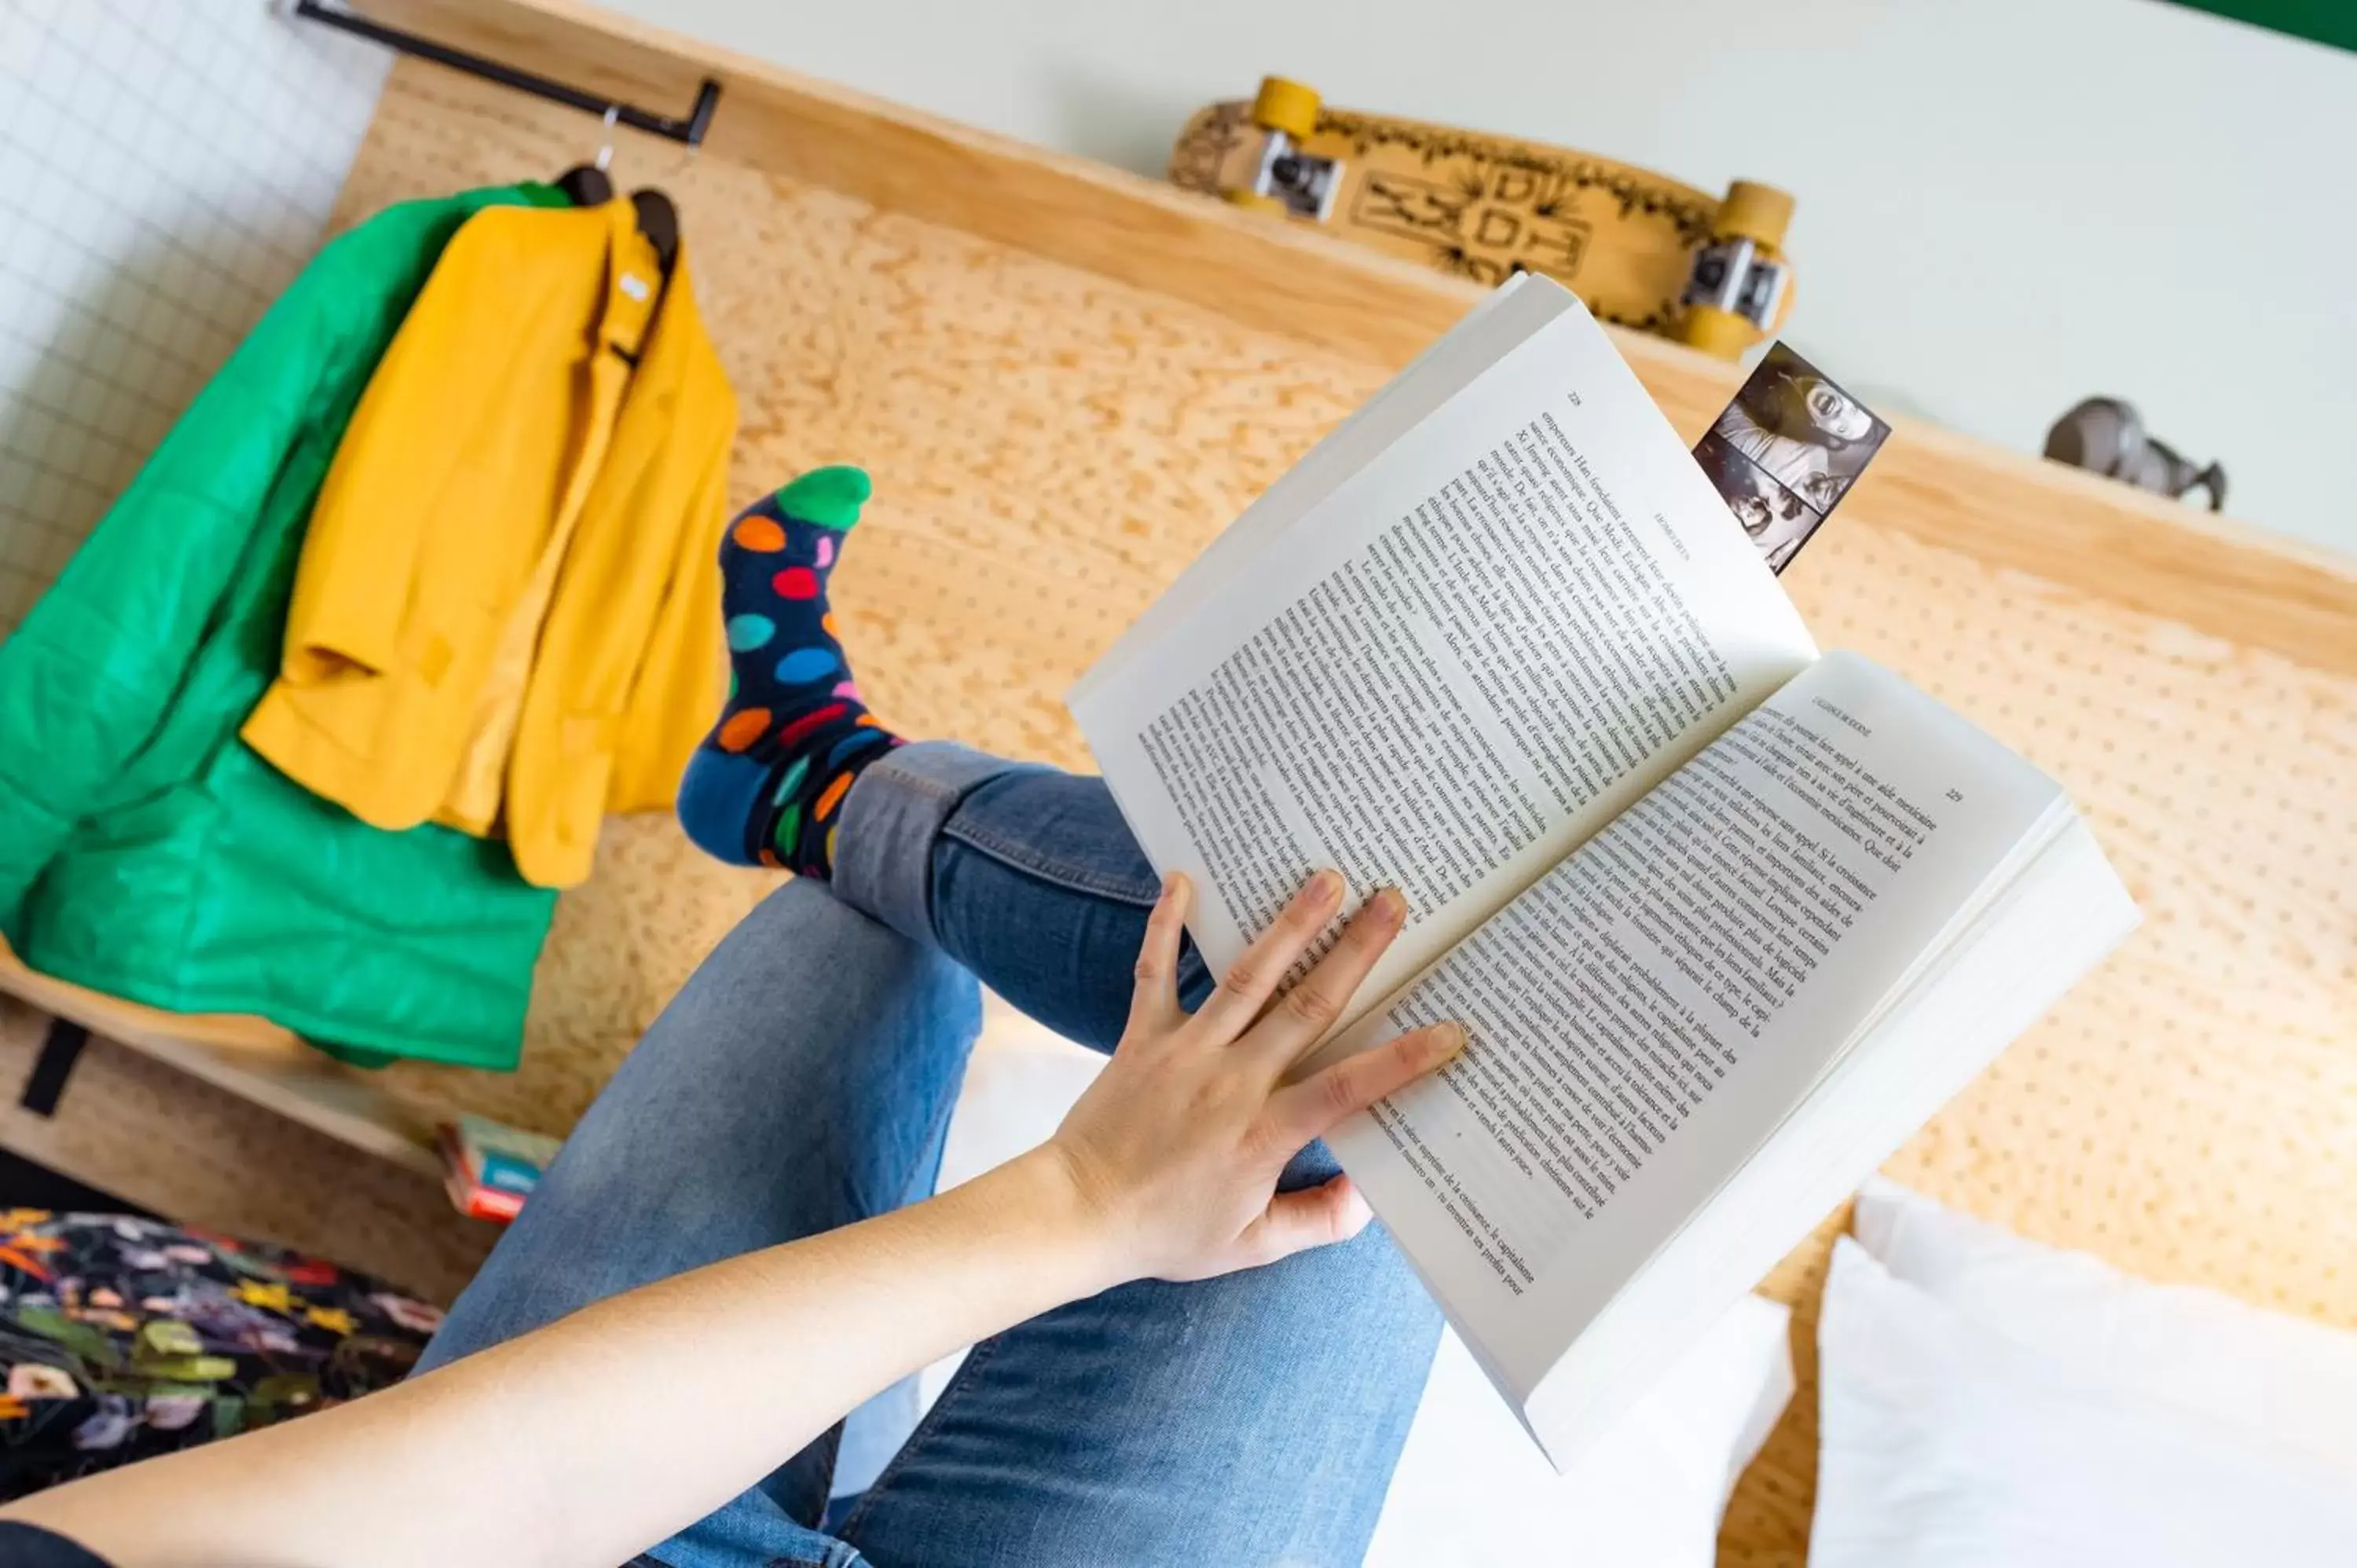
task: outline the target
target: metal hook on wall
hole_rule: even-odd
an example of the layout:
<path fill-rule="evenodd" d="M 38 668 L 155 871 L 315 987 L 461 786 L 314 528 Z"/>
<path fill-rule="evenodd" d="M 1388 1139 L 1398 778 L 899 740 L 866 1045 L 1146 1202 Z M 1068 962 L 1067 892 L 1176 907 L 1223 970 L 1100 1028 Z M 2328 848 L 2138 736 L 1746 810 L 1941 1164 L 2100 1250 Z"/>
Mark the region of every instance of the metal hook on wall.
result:
<path fill-rule="evenodd" d="M 594 166 L 600 173 L 608 170 L 613 156 L 613 132 L 619 114 L 619 105 L 608 103 L 604 113 L 601 130 L 601 141 L 594 160 Z"/>

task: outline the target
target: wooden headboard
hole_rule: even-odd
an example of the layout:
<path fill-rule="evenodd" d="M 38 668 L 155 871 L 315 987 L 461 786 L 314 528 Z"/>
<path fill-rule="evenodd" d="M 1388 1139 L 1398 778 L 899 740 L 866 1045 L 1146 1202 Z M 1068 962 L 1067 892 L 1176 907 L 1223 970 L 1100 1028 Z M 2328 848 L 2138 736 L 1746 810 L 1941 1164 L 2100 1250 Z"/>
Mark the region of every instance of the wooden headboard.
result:
<path fill-rule="evenodd" d="M 1138 178 L 962 128 L 556 0 L 373 0 L 371 15 L 640 102 L 684 105 L 707 74 L 725 89 L 704 150 L 622 135 L 617 175 L 669 188 L 679 203 L 702 300 L 745 411 L 733 488 L 743 501 L 810 463 L 858 460 L 875 473 L 878 498 L 837 582 L 845 637 L 872 701 L 895 727 L 1080 768 L 1087 762 L 1058 699 L 1070 680 L 1246 501 L 1474 299 L 1470 287 Z M 2198 1283 L 2345 1326 L 2357 1317 L 2357 569 L 2099 479 L 1905 423 L 1835 522 L 1785 579 L 1820 639 L 1890 662 L 2021 750 L 2068 785 L 2148 914 L 2146 929 L 1895 1158 L 1891 1173 L 1966 1209 L 2158 1278 Z M 390 1081 L 422 1115 L 462 1104 L 523 1124 L 563 1130 L 694 962 L 769 884 L 696 856 L 665 818 L 609 822 L 594 881 L 565 900 L 541 971 L 524 1067 L 513 1079 L 406 1066 Z M 399 198 L 555 172 L 596 148 L 596 121 L 411 61 L 396 68 L 341 203 L 346 222 Z M 1764 1287 L 1795 1303 L 1803 1391 L 1739 1490 L 1721 1542 L 1727 1563 L 1802 1562 L 1813 1473 L 1813 1302 L 1835 1216 Z M 1691 435 L 1727 400 L 1733 371 L 1663 341 L 1623 335 L 1621 347 L 1674 421 Z"/>

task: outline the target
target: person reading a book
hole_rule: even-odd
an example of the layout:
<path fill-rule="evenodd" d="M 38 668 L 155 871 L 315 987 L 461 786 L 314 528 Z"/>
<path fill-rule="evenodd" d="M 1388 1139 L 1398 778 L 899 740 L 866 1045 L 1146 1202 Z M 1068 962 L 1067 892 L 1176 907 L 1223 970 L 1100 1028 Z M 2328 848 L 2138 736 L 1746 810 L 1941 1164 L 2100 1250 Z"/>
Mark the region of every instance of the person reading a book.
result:
<path fill-rule="evenodd" d="M 0 1533 L 0 1562 L 131 1567 L 193 1562 L 582 1565 L 890 1564 L 892 1568 L 1360 1562 L 1426 1380 L 1441 1315 L 1318 1141 L 1331 1124 L 1448 1060 L 1464 1034 L 1442 1023 L 1287 1085 L 1284 1080 L 1400 932 L 1400 897 L 1319 875 L 1218 986 L 1185 933 L 1195 888 L 1156 877 L 1102 783 L 937 744 L 895 747 L 865 716 L 826 618 L 825 583 L 866 482 L 836 469 L 788 488 L 735 525 L 727 579 L 737 694 L 698 764 L 764 770 L 741 823 L 689 814 L 697 840 L 747 861 L 758 843 L 806 875 L 772 894 L 714 951 L 616 1073 L 404 1386 L 315 1416 L 83 1480 L 0 1510 L 56 1538 Z M 980 1013 L 977 981 L 1112 1060 L 1048 1145 L 927 1202 Z M 981 1342 L 912 1434 L 915 1369 L 971 1341 Z M 1343 935 L 1297 985 L 1279 982 L 1351 905 Z M 816 668 L 829 661 L 817 701 L 777 676 Z M 769 709 L 759 742 L 735 745 L 750 703 Z M 691 777 L 683 814 L 716 799 L 710 774 Z M 773 623 L 756 646 L 745 617 Z"/>
<path fill-rule="evenodd" d="M 1066 697 L 1103 777 L 1082 779 L 930 740 L 903 745 L 866 712 L 825 604 L 828 579 L 867 484 L 855 470 L 819 470 L 751 510 L 721 552 L 737 689 L 683 782 L 679 812 L 694 840 L 726 859 L 791 866 L 910 940 L 939 948 L 1037 1018 L 1079 1040 L 1112 1039 L 1121 1007 L 1089 978 L 1135 940 L 1158 871 L 1185 873 L 1200 893 L 1178 958 L 1182 992 L 1200 996 L 1249 953 L 1318 866 L 1402 897 L 1401 931 L 1304 1064 L 1312 1072 L 1419 1027 L 1461 1024 L 1469 1045 L 1453 1066 L 1334 1125 L 1326 1142 L 1501 1396 L 1558 1466 L 1574 1462 L 1712 1320 L 2136 922 L 2134 902 L 2057 781 L 1899 674 L 1848 650 L 1822 651 L 1750 540 L 1594 320 L 1555 283 L 1529 274 L 1495 293 L 1250 505 L 1095 662 Z M 1781 394 L 1847 435 L 1860 421 L 1814 374 Z"/>
<path fill-rule="evenodd" d="M 1493 293 L 1247 509 L 1084 675 L 1067 700 L 1104 777 L 1090 779 L 892 734 L 867 712 L 828 610 L 828 582 L 869 488 L 854 468 L 806 474 L 737 520 L 721 552 L 732 695 L 680 785 L 681 821 L 716 855 L 800 872 L 716 949 L 615 1076 L 404 1387 L 301 1423 L 60 1490 L 29 1512 L 132 1563 L 199 1560 L 167 1541 L 261 1520 L 261 1467 L 274 1466 L 271 1537 L 346 1529 L 357 1549 L 307 1533 L 282 1559 L 610 1562 L 650 1544 L 656 1563 L 1345 1563 L 1360 1559 L 1425 1379 L 1442 1311 L 1523 1425 L 1559 1465 L 1590 1447 L 1714 1318 L 2136 922 L 2134 902 L 2056 781 L 1903 678 L 1853 652 L 1825 652 L 1603 331 L 1559 285 L 1525 274 Z M 975 1018 L 975 981 L 1113 1061 L 1044 1150 L 927 1201 Z M 975 1336 L 985 1336 L 912 1435 L 863 1399 Z M 1820 397 L 1821 444 L 1858 423 Z"/>

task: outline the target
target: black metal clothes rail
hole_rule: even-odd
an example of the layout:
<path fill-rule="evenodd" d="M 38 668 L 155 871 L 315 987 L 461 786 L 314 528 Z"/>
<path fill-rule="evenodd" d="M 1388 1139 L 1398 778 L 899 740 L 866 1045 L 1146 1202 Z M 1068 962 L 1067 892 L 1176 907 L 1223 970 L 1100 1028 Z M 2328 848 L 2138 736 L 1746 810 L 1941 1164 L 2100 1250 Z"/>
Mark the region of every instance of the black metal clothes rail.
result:
<path fill-rule="evenodd" d="M 490 81 L 601 117 L 610 115 L 615 123 L 695 147 L 702 143 L 716 108 L 721 85 L 711 78 L 703 79 L 688 115 L 680 118 L 650 111 L 373 21 L 323 0 L 296 0 L 293 15 Z"/>

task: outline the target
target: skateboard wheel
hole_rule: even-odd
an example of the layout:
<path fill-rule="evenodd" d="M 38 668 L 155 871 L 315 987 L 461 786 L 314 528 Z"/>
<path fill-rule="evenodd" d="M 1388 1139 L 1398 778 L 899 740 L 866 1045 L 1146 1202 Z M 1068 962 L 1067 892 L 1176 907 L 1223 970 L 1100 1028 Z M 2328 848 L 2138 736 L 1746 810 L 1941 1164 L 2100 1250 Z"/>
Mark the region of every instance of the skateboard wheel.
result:
<path fill-rule="evenodd" d="M 1750 181 L 1738 180 L 1731 183 L 1713 226 L 1713 235 L 1723 238 L 1744 237 L 1770 251 L 1781 251 L 1793 209 L 1794 198 L 1779 188 Z"/>
<path fill-rule="evenodd" d="M 1711 306 L 1694 304 L 1686 306 L 1679 320 L 1677 335 L 1681 340 L 1721 359 L 1735 360 L 1759 341 L 1761 336 L 1760 329 L 1741 315 Z"/>
<path fill-rule="evenodd" d="M 1275 196 L 1243 188 L 1231 188 L 1222 189 L 1220 194 L 1226 202 L 1244 209 L 1284 215 L 1287 210 L 1285 202 Z"/>
<path fill-rule="evenodd" d="M 1251 111 L 1251 121 L 1265 128 L 1282 132 L 1297 142 L 1313 135 L 1321 102 L 1320 95 L 1312 88 L 1282 77 L 1267 76 L 1262 80 Z"/>

